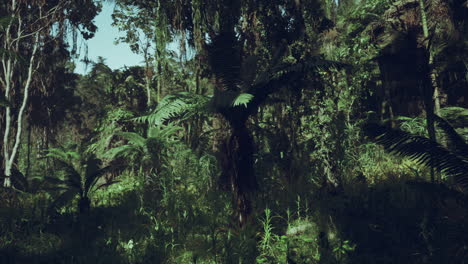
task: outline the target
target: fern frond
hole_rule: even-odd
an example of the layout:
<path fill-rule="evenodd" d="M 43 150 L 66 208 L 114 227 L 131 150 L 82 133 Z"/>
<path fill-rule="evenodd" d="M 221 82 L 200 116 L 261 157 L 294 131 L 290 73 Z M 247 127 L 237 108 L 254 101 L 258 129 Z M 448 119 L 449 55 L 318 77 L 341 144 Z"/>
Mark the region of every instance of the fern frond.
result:
<path fill-rule="evenodd" d="M 144 146 L 145 142 L 145 138 L 141 136 L 137 133 L 133 132 L 118 132 L 117 135 L 127 140 L 129 144 L 139 146 Z"/>
<path fill-rule="evenodd" d="M 468 145 L 465 141 L 463 137 L 458 134 L 448 121 L 436 115 L 434 115 L 434 120 L 435 120 L 438 127 L 443 130 L 446 135 L 451 147 L 452 147 L 454 153 L 462 157 L 464 160 L 468 162 Z"/>
<path fill-rule="evenodd" d="M 101 184 L 95 188 L 97 189 L 95 190 L 99 190 L 99 189 L 107 187 L 116 183 L 118 183 L 121 181 L 119 180 L 114 180 L 112 181 L 111 181 Z"/>
<path fill-rule="evenodd" d="M 56 161 L 59 167 L 59 170 L 65 173 L 65 182 L 71 186 L 75 187 L 76 188 L 81 188 L 81 177 L 79 171 L 73 166 L 71 162 L 67 162 L 57 159 Z"/>
<path fill-rule="evenodd" d="M 247 107 L 247 104 L 252 101 L 252 99 L 255 97 L 251 94 L 247 93 L 242 93 L 238 95 L 233 102 L 232 105 L 234 107 L 242 105 L 245 107 Z"/>
<path fill-rule="evenodd" d="M 140 146 L 132 145 L 123 145 L 111 149 L 104 154 L 104 157 L 111 159 L 111 160 L 116 158 L 118 157 L 122 157 L 127 158 L 135 154 L 135 152 L 139 152 L 141 151 L 141 147 Z"/>
<path fill-rule="evenodd" d="M 73 151 L 68 151 L 58 148 L 51 148 L 47 150 L 47 152 L 46 156 L 49 157 L 53 158 L 57 160 L 60 160 L 67 163 L 68 162 L 70 162 L 74 160 L 79 160 L 81 159 L 81 155 L 77 152 Z"/>
<path fill-rule="evenodd" d="M 66 183 L 67 182 L 63 180 L 55 177 L 45 176 L 43 178 L 45 182 L 49 183 L 53 185 L 65 185 Z"/>
<path fill-rule="evenodd" d="M 149 128 L 148 133 L 148 138 L 155 138 L 164 139 L 168 138 L 173 135 L 177 132 L 183 130 L 183 128 L 182 127 L 171 124 L 167 124 L 169 125 L 156 127 Z"/>
<path fill-rule="evenodd" d="M 102 176 L 97 173 L 101 170 L 100 167 L 100 163 L 102 162 L 93 155 L 91 155 L 91 156 L 87 158 L 85 165 L 84 184 L 83 192 L 85 193 L 85 197 L 90 189 L 97 178 L 97 177 Z"/>
<path fill-rule="evenodd" d="M 254 95 L 253 105 L 257 105 L 263 102 L 268 95 L 274 92 L 293 80 L 298 78 L 302 78 L 305 74 L 322 70 L 339 69 L 347 67 L 347 65 L 343 63 L 317 58 L 309 58 L 309 59 L 301 61 L 297 63 L 281 62 L 273 65 L 267 70 L 259 74 L 252 85 L 247 92 Z"/>
<path fill-rule="evenodd" d="M 58 198 L 54 200 L 54 202 L 50 205 L 49 210 L 61 208 L 75 198 L 79 193 L 79 191 L 75 189 L 68 189 L 68 190 L 62 193 Z"/>
<path fill-rule="evenodd" d="M 186 92 L 182 92 L 177 94 L 169 95 L 163 98 L 157 107 L 154 112 L 148 115 L 139 117 L 132 119 L 133 121 L 143 123 L 147 123 L 158 126 L 171 119 L 178 118 L 176 119 L 184 120 L 191 117 L 196 114 L 199 113 L 207 112 L 208 104 L 210 100 L 210 97 Z"/>
<path fill-rule="evenodd" d="M 366 123 L 363 128 L 366 134 L 375 142 L 383 146 L 388 152 L 404 157 L 408 158 L 418 163 L 435 168 L 450 177 L 454 177 L 457 183 L 461 185 L 464 189 L 468 190 L 468 162 L 465 162 L 462 158 L 446 149 L 441 145 L 425 137 L 417 136 L 411 134 L 397 129 L 393 129 L 376 123 Z"/>
<path fill-rule="evenodd" d="M 93 187 L 95 187 L 98 180 L 98 179 L 110 170 L 110 166 L 106 166 L 106 167 L 95 170 L 89 174 L 87 176 L 85 181 L 84 196 L 87 196 Z"/>

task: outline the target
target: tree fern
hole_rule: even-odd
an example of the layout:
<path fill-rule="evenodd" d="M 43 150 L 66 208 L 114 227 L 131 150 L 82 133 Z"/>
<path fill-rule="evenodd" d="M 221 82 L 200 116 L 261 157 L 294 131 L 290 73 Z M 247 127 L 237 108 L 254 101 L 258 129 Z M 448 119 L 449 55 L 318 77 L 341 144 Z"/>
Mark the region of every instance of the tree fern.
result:
<path fill-rule="evenodd" d="M 163 150 L 169 148 L 172 141 L 170 137 L 183 128 L 169 124 L 168 126 L 163 126 L 151 127 L 148 131 L 147 137 L 144 137 L 134 132 L 120 132 L 115 134 L 121 137 L 128 142 L 124 145 L 118 146 L 109 150 L 104 156 L 110 159 L 114 159 L 119 157 L 123 157 L 140 169 L 146 168 L 150 170 L 154 168 L 158 169 L 165 160 Z"/>
<path fill-rule="evenodd" d="M 266 67 L 261 67 L 258 58 L 248 57 L 242 62 L 241 50 L 243 45 L 239 41 L 234 31 L 223 31 L 214 37 L 207 47 L 209 65 L 216 78 L 217 86 L 214 91 L 212 108 L 222 115 L 229 123 L 231 130 L 229 136 L 219 148 L 219 158 L 222 169 L 220 184 L 226 189 L 231 189 L 235 197 L 237 210 L 241 220 L 250 213 L 251 206 L 247 193 L 259 189 L 254 169 L 254 141 L 246 124 L 249 117 L 256 112 L 259 106 L 265 103 L 270 95 L 287 86 L 293 81 L 304 78 L 309 72 L 324 68 L 336 67 L 340 64 L 316 58 L 310 58 L 291 63 L 285 56 L 288 50 L 286 41 L 282 43 L 276 50 Z"/>
<path fill-rule="evenodd" d="M 52 185 L 50 189 L 61 191 L 61 192 L 51 205 L 50 209 L 56 209 L 65 205 L 79 195 L 79 201 L 78 210 L 80 213 L 84 213 L 88 212 L 90 205 L 89 193 L 94 190 L 100 187 L 96 186 L 98 179 L 106 173 L 109 169 L 109 167 L 100 168 L 100 163 L 102 162 L 93 155 L 83 155 L 77 152 L 55 148 L 49 150 L 47 156 L 54 158 L 59 167 L 55 177 L 44 177 L 44 180 L 51 185 Z"/>
<path fill-rule="evenodd" d="M 120 132 L 115 134 L 120 137 L 121 137 L 127 141 L 127 144 L 116 147 L 109 150 L 104 154 L 104 158 L 105 157 L 112 160 L 120 157 L 124 158 L 128 160 L 133 164 L 137 165 L 138 164 L 142 165 L 146 159 L 146 141 L 148 140 L 137 133 L 131 132 Z"/>

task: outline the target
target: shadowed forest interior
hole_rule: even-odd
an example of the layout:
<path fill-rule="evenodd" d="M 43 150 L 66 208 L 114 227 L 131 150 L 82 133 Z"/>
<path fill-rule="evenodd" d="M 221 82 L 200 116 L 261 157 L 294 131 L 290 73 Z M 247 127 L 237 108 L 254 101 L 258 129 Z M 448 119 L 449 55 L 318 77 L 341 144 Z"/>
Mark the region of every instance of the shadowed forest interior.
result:
<path fill-rule="evenodd" d="M 67 0 L 5 0 L 0 5 L 0 264 L 45 263 L 183 263 L 394 264 L 468 263 L 468 0 Z M 142 64 L 113 69 L 102 56 L 95 60 L 87 58 L 86 44 L 99 30 L 94 18 L 107 6 L 112 6 L 112 26 L 122 32 L 114 41 L 127 44 L 131 52 L 141 57 Z M 77 73 L 77 62 L 88 66 L 88 72 Z"/>

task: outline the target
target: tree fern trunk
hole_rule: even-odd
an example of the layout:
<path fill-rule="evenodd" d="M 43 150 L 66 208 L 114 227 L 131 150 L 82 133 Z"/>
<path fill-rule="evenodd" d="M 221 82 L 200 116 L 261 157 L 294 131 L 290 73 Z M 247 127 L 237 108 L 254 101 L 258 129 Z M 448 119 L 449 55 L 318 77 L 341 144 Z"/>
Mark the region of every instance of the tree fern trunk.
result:
<path fill-rule="evenodd" d="M 254 171 L 254 161 L 253 157 L 254 149 L 254 143 L 251 135 L 245 124 L 241 125 L 237 124 L 231 128 L 232 132 L 228 140 L 222 143 L 220 147 L 220 160 L 222 169 L 222 173 L 219 184 L 225 190 L 230 190 L 233 194 L 234 201 L 240 225 L 243 226 L 246 220 L 251 213 L 252 204 L 249 198 L 249 194 L 257 190 L 258 186 Z"/>
<path fill-rule="evenodd" d="M 233 152 L 235 169 L 237 175 L 236 179 L 238 188 L 241 193 L 244 193 L 254 191 L 258 189 L 257 183 L 254 172 L 254 159 L 253 161 L 254 145 L 253 140 L 249 130 L 244 126 L 238 128 L 234 128 L 233 133 L 231 137 L 230 147 Z"/>
<path fill-rule="evenodd" d="M 81 197 L 78 204 L 79 213 L 82 215 L 84 214 L 88 214 L 90 209 L 90 201 L 88 197 Z"/>

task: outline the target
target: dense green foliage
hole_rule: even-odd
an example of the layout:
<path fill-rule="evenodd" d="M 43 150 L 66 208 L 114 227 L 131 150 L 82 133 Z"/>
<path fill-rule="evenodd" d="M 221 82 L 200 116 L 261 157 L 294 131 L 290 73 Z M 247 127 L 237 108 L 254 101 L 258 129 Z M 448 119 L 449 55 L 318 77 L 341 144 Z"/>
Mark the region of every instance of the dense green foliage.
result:
<path fill-rule="evenodd" d="M 0 4 L 0 135 L 2 139 L 0 158 L 0 263 L 308 263 L 312 264 L 357 263 L 467 263 L 468 253 L 468 6 L 465 0 L 262 0 L 201 0 L 29 1 L 8 0 Z M 93 20 L 103 5 L 114 5 L 113 25 L 125 34 L 116 41 L 125 43 L 145 60 L 143 65 L 112 70 L 101 56 L 84 75 L 73 73 L 78 33 L 88 40 L 96 30 Z"/>

